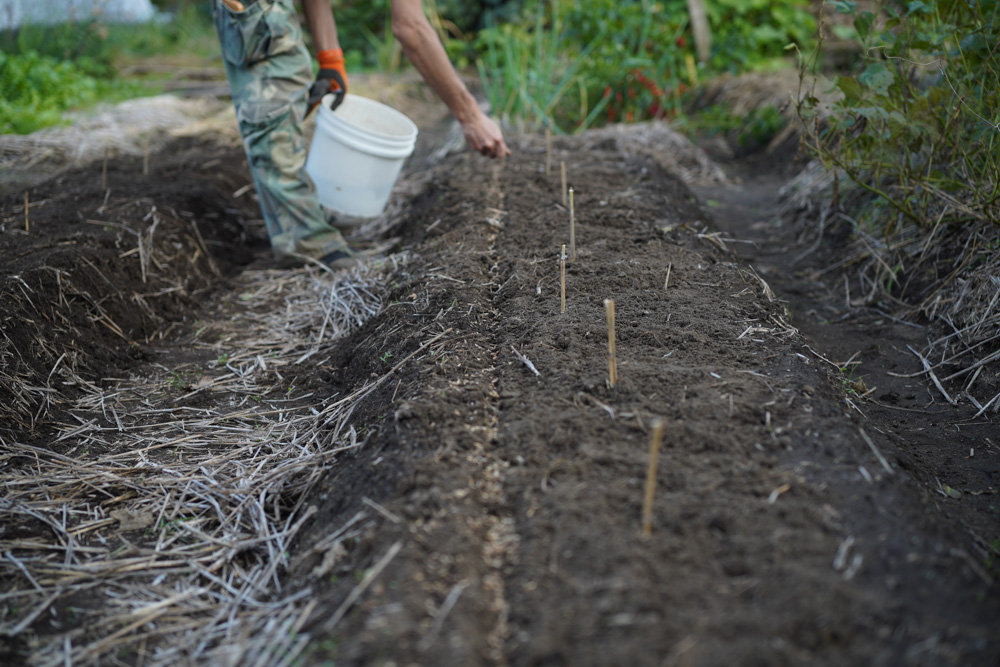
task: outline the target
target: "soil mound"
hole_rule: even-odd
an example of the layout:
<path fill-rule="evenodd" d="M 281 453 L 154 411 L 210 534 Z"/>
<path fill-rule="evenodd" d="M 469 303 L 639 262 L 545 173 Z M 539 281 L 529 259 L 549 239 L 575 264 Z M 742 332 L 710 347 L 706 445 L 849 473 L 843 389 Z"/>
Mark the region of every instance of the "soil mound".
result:
<path fill-rule="evenodd" d="M 270 271 L 242 161 L 232 148 L 185 140 L 157 155 L 155 178 L 142 176 L 141 157 L 113 160 L 103 185 L 100 162 L 29 190 L 29 231 L 23 233 L 23 192 L 6 192 L 0 202 L 2 275 L 0 481 L 8 491 L 0 540 L 0 630 L 7 662 L 201 663 L 490 664 L 996 664 L 1000 607 L 989 569 L 960 528 L 942 519 L 889 440 L 853 418 L 839 374 L 805 340 L 767 282 L 737 256 L 692 192 L 640 143 L 583 137 L 557 140 L 552 163 L 565 162 L 573 192 L 576 256 L 566 264 L 566 312 L 561 309 L 561 253 L 571 234 L 557 169 L 546 175 L 544 141 L 522 137 L 512 158 L 498 164 L 464 152 L 419 175 L 422 189 L 383 226 L 401 245 L 363 277 Z M 639 528 L 653 420 L 665 424 L 650 537 Z M 617 384 L 609 383 L 606 299 L 615 301 Z M 336 327 L 340 303 L 358 304 Z"/>

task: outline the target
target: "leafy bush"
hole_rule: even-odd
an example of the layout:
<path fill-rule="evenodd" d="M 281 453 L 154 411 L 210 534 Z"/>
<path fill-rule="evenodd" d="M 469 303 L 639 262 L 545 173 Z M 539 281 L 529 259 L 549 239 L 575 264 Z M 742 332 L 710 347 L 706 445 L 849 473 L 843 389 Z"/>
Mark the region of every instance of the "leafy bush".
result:
<path fill-rule="evenodd" d="M 35 51 L 19 55 L 8 55 L 0 52 L 0 133 L 27 133 L 59 122 L 62 111 L 96 99 L 98 88 L 96 80 L 72 62 L 41 55 Z"/>
<path fill-rule="evenodd" d="M 977 220 L 996 222 L 1000 193 L 1000 65 L 996 58 L 1000 43 L 1000 4 L 992 0 L 911 0 L 904 10 L 888 3 L 874 12 L 861 10 L 855 1 L 832 2 L 838 11 L 851 16 L 864 57 L 859 71 L 837 78 L 835 86 L 844 96 L 833 108 L 828 128 L 815 130 L 810 145 L 829 168 L 838 168 L 860 187 L 875 196 L 865 218 L 871 221 L 888 219 L 882 232 L 890 236 L 904 220 L 919 225 Z M 807 94 L 798 105 L 806 126 L 817 129 L 818 100 Z M 897 213 L 888 217 L 880 213 L 886 206 Z"/>

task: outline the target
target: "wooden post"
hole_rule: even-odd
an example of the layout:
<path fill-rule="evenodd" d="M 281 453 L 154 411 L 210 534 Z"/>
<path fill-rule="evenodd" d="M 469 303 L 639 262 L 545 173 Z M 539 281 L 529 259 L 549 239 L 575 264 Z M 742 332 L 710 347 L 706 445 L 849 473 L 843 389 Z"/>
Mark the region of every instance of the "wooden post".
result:
<path fill-rule="evenodd" d="M 710 57 L 711 47 L 711 35 L 704 0 L 687 0 L 690 22 L 694 36 L 696 50 L 699 61 L 703 62 L 707 62 Z"/>
<path fill-rule="evenodd" d="M 565 162 L 561 160 L 561 189 L 562 203 L 564 207 L 567 206 L 567 188 L 566 167 Z"/>
<path fill-rule="evenodd" d="M 573 188 L 569 188 L 569 201 L 570 223 L 570 259 L 576 262 L 575 225 L 574 198 L 574 193 Z"/>
<path fill-rule="evenodd" d="M 104 152 L 104 157 L 102 169 L 102 190 L 107 190 L 107 168 L 108 162 L 109 152 L 106 146 Z"/>
<path fill-rule="evenodd" d="M 144 153 L 143 164 L 143 175 L 145 176 L 149 174 L 150 142 L 150 134 L 147 133 L 145 139 Z"/>
<path fill-rule="evenodd" d="M 29 194 L 28 190 L 25 190 L 24 197 L 24 208 L 25 230 L 27 232 L 29 232 Z"/>
<path fill-rule="evenodd" d="M 615 305 L 613 300 L 608 299 L 604 301 L 606 312 L 608 332 L 608 353 L 609 383 L 613 388 L 617 383 L 617 371 L 615 345 Z"/>
<path fill-rule="evenodd" d="M 653 502 L 657 472 L 659 451 L 661 446 L 664 429 L 664 425 L 661 419 L 657 418 L 652 421 L 652 430 L 650 440 L 649 455 L 642 516 L 642 533 L 644 538 L 650 537 L 652 528 Z"/>
<path fill-rule="evenodd" d="M 550 175 L 551 167 L 551 152 L 552 140 L 551 129 L 547 127 L 545 131 L 546 152 L 545 169 L 545 174 L 547 178 Z"/>
<path fill-rule="evenodd" d="M 566 245 L 562 244 L 561 259 L 561 312 L 566 313 Z"/>

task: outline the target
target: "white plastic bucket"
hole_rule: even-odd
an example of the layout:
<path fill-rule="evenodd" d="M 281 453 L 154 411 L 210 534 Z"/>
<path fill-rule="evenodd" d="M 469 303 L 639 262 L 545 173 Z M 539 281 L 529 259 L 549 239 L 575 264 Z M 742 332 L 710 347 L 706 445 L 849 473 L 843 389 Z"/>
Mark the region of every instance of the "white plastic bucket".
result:
<path fill-rule="evenodd" d="M 315 131 L 305 168 L 316 187 L 320 203 L 340 216 L 351 218 L 374 218 L 382 213 L 404 162 L 412 154 L 417 136 L 417 127 L 408 117 L 385 104 L 349 93 L 334 112 L 329 107 L 332 96 L 328 95 L 319 106 Z"/>

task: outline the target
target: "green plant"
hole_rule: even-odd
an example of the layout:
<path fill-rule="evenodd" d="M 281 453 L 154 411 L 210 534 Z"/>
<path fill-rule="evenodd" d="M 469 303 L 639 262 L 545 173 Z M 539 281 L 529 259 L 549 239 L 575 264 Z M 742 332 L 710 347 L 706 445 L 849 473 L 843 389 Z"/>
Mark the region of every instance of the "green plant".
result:
<path fill-rule="evenodd" d="M 859 70 L 836 78 L 835 87 L 843 96 L 834 106 L 826 128 L 816 122 L 821 105 L 811 90 L 804 93 L 798 101 L 799 115 L 813 132 L 808 138 L 810 147 L 829 169 L 837 169 L 871 197 L 858 219 L 860 223 L 870 223 L 888 239 L 907 225 L 927 226 L 973 221 L 996 222 L 1000 197 L 1000 96 L 1000 70 L 996 57 L 1000 42 L 1000 3 L 988 1 L 912 0 L 902 10 L 890 2 L 865 12 L 853 1 L 839 0 L 830 4 L 851 18 L 864 55 Z M 804 71 L 815 65 L 815 57 L 803 61 Z"/>
<path fill-rule="evenodd" d="M 167 22 L 158 21 L 135 25 L 106 24 L 96 21 L 72 21 L 51 25 L 28 25 L 0 32 L 0 133 L 28 133 L 60 122 L 64 111 L 94 104 L 98 101 L 112 101 L 158 93 L 160 89 L 157 77 L 162 78 L 167 74 L 120 76 L 118 64 L 126 60 L 131 63 L 177 55 L 204 57 L 218 53 L 217 39 L 206 10 L 189 5 Z"/>
<path fill-rule="evenodd" d="M 574 131 L 605 122 L 630 121 L 680 115 L 683 93 L 699 78 L 685 0 L 587 0 L 571 3 L 528 2 L 521 18 L 481 31 L 474 44 L 481 55 L 477 65 L 494 111 L 504 119 L 516 121 L 532 129 L 545 124 L 557 131 Z M 815 22 L 805 0 L 722 0 L 706 5 L 714 44 L 709 62 L 701 67 L 707 71 L 740 71 L 766 65 L 784 56 L 787 43 L 812 44 Z"/>
<path fill-rule="evenodd" d="M 607 101 L 602 100 L 592 107 L 586 85 L 579 73 L 579 68 L 596 45 L 594 40 L 577 53 L 571 53 L 567 48 L 569 36 L 561 31 L 557 21 L 553 26 L 546 26 L 545 5 L 537 5 L 533 25 L 506 24 L 481 31 L 477 39 L 477 48 L 485 54 L 476 62 L 487 97 L 495 113 L 506 122 L 514 122 L 525 129 L 547 127 L 558 133 L 566 133 L 566 127 L 574 129 L 584 128 L 591 124 Z M 578 105 L 566 95 L 572 88 L 581 91 Z"/>
<path fill-rule="evenodd" d="M 564 24 L 569 40 L 594 45 L 592 55 L 582 60 L 581 75 L 586 84 L 588 97 L 605 99 L 607 105 L 606 122 L 635 121 L 647 118 L 677 115 L 680 110 L 680 99 L 691 79 L 692 56 L 685 33 L 687 26 L 687 10 L 684 0 L 649 1 L 587 0 L 589 2 L 560 4 L 559 18 Z"/>
<path fill-rule="evenodd" d="M 0 133 L 27 133 L 60 122 L 62 111 L 96 100 L 98 88 L 96 80 L 82 71 L 72 63 L 30 51 L 20 55 L 11 55 L 0 52 Z"/>
<path fill-rule="evenodd" d="M 752 109 L 744 114 L 734 114 L 728 107 L 721 105 L 713 105 L 700 110 L 696 114 L 679 119 L 679 126 L 685 129 L 703 132 L 710 136 L 718 134 L 727 135 L 741 148 L 755 148 L 766 145 L 785 125 L 786 121 L 779 110 L 771 105 Z"/>
<path fill-rule="evenodd" d="M 815 41 L 816 23 L 810 9 L 810 3 L 802 0 L 714 0 L 705 4 L 712 33 L 712 51 L 709 66 L 716 71 L 727 71 L 735 73 L 770 65 L 773 61 L 784 58 L 787 44 L 792 43 L 808 47 Z"/>
<path fill-rule="evenodd" d="M 177 389 L 181 389 L 185 387 L 186 383 L 183 377 L 177 372 L 172 370 L 168 371 L 170 376 L 169 383 L 173 388 Z"/>

